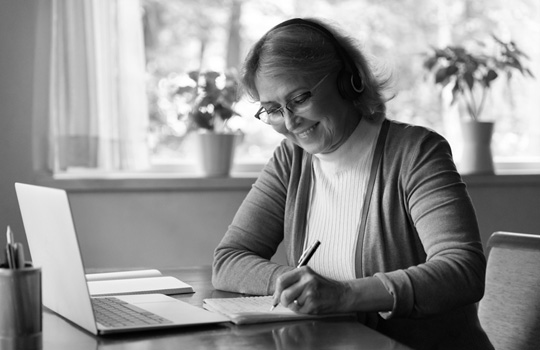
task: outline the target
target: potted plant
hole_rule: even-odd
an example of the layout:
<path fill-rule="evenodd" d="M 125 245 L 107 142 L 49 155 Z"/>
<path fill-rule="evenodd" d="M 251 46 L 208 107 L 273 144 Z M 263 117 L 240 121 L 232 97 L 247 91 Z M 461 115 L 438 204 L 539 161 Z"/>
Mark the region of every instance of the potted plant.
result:
<path fill-rule="evenodd" d="M 448 46 L 442 49 L 434 48 L 431 53 L 427 55 L 424 61 L 424 68 L 433 75 L 434 83 L 444 88 L 451 87 L 452 97 L 450 104 L 459 103 L 466 112 L 461 124 L 464 142 L 463 155 L 460 165 L 462 173 L 494 173 L 493 161 L 491 151 L 491 138 L 494 126 L 494 121 L 486 121 L 481 118 L 485 105 L 493 83 L 499 76 L 506 75 L 508 83 L 516 71 L 525 76 L 533 77 L 532 72 L 522 64 L 522 60 L 528 57 L 517 46 L 513 41 L 505 42 L 493 35 L 495 50 L 493 54 L 479 53 L 474 53 L 461 46 Z"/>
<path fill-rule="evenodd" d="M 203 72 L 193 71 L 187 74 L 193 83 L 178 88 L 175 94 L 190 102 L 190 111 L 182 117 L 187 118 L 188 131 L 195 132 L 196 143 L 198 147 L 199 162 L 200 169 L 205 176 L 211 177 L 228 176 L 233 162 L 236 145 L 241 135 L 238 131 L 232 130 L 228 124 L 229 120 L 234 116 L 239 114 L 235 112 L 234 107 L 239 98 L 238 89 L 238 82 L 234 74 L 228 74 L 212 71 Z"/>

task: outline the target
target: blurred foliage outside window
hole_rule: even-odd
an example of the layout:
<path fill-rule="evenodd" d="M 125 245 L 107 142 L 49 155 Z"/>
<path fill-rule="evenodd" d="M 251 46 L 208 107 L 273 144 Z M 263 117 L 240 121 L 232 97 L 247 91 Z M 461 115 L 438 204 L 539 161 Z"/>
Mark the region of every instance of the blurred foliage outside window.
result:
<path fill-rule="evenodd" d="M 513 160 L 540 159 L 540 31 L 540 5 L 537 0 L 518 0 L 510 2 L 501 0 L 309 0 L 142 0 L 147 69 L 147 85 L 150 113 L 149 145 L 154 162 L 189 162 L 192 155 L 185 117 L 190 107 L 175 94 L 178 89 L 193 83 L 187 75 L 192 71 L 235 72 L 253 43 L 275 24 L 293 17 L 323 17 L 335 22 L 357 38 L 371 59 L 374 68 L 392 76 L 388 114 L 389 118 L 430 127 L 447 137 L 458 159 L 460 148 L 460 137 L 457 111 L 448 108 L 444 95 L 440 95 L 432 81 L 427 81 L 426 73 L 422 66 L 425 55 L 433 47 L 443 47 L 450 44 L 474 47 L 496 35 L 502 39 L 515 41 L 529 57 L 527 64 L 538 79 L 526 79 L 516 75 L 509 86 L 501 78 L 486 103 L 485 119 L 496 121 L 493 149 L 497 161 L 512 158 Z M 252 117 L 258 106 L 244 98 L 236 104 L 235 109 L 241 116 L 229 121 L 229 126 L 243 130 L 245 136 L 236 158 L 238 163 L 266 163 L 282 137 L 266 125 Z"/>

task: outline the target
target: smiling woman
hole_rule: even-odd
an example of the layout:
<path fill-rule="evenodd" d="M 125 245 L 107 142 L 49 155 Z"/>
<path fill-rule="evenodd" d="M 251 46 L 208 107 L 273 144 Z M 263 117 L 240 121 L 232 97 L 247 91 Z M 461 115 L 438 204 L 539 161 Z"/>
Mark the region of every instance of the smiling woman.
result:
<path fill-rule="evenodd" d="M 282 23 L 270 30 L 252 49 L 247 57 L 242 79 L 249 95 L 261 101 L 262 109 L 269 117 L 270 123 L 275 130 L 310 153 L 315 154 L 331 153 L 343 145 L 357 126 L 361 118 L 378 119 L 386 110 L 382 94 L 384 83 L 373 75 L 364 56 L 353 39 L 342 34 L 335 27 L 331 31 L 313 19 L 309 21 L 297 18 Z M 301 49 L 296 53 L 298 42 L 302 43 Z M 279 101 L 286 101 L 284 105 L 280 105 Z M 293 26 L 295 30 L 288 29 Z"/>
<path fill-rule="evenodd" d="M 334 89 L 328 88 L 335 86 L 336 74 L 332 74 L 329 79 L 324 80 L 329 74 L 325 75 L 311 90 L 307 90 L 307 84 L 301 84 L 302 81 L 309 80 L 299 76 L 292 79 L 281 76 L 270 76 L 262 70 L 255 78 L 255 83 L 259 95 L 263 101 L 263 105 L 274 105 L 266 114 L 271 115 L 270 124 L 273 129 L 295 143 L 312 153 L 325 153 L 330 152 L 337 147 L 347 138 L 358 123 L 357 114 L 352 107 L 349 113 L 343 113 L 339 110 L 329 110 L 325 107 L 336 98 L 340 98 Z M 296 96 L 291 98 L 284 99 L 286 108 L 280 107 L 276 109 L 275 102 L 268 102 L 281 100 L 280 96 Z M 335 115 L 351 115 L 342 119 L 349 123 L 335 124 Z M 304 91 L 298 96 L 299 91 Z"/>
<path fill-rule="evenodd" d="M 364 51 L 339 29 L 323 20 L 297 18 L 283 22 L 270 30 L 255 43 L 247 56 L 242 69 L 242 82 L 251 96 L 260 100 L 267 114 L 273 114 L 272 128 L 287 138 L 278 147 L 252 187 L 214 253 L 213 280 L 215 288 L 236 292 L 273 296 L 273 301 L 299 313 L 318 315 L 355 312 L 362 314 L 368 325 L 415 349 L 446 348 L 475 349 L 493 349 L 479 324 L 475 304 L 483 295 L 485 263 L 475 212 L 465 186 L 454 164 L 448 144 L 444 138 L 427 128 L 393 121 L 387 118 L 383 94 L 384 82 L 366 63 Z M 294 268 L 302 250 L 318 241 L 322 242 L 317 253 L 306 267 Z M 271 260 L 281 242 L 287 254 L 287 263 L 279 264 Z"/>

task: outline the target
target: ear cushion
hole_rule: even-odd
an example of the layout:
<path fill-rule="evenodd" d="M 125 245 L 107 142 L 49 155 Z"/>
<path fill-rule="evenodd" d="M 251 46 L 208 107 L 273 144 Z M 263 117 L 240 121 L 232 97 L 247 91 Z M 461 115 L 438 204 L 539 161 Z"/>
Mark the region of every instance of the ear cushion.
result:
<path fill-rule="evenodd" d="M 337 86 L 338 90 L 342 97 L 348 100 L 354 100 L 358 98 L 364 89 L 364 84 L 360 77 L 354 75 L 350 72 L 343 68 L 338 74 L 337 81 Z"/>

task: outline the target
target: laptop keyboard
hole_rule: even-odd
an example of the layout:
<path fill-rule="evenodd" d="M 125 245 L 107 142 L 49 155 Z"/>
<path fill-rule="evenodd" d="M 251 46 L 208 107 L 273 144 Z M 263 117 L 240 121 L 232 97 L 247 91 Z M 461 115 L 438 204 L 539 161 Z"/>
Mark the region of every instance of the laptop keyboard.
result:
<path fill-rule="evenodd" d="M 105 326 L 110 327 L 141 326 L 147 325 L 166 324 L 172 323 L 171 321 L 114 297 L 104 297 L 100 298 L 92 298 L 92 303 L 97 322 Z"/>

